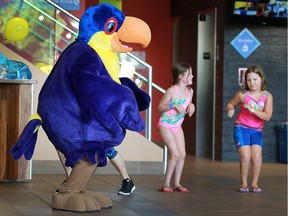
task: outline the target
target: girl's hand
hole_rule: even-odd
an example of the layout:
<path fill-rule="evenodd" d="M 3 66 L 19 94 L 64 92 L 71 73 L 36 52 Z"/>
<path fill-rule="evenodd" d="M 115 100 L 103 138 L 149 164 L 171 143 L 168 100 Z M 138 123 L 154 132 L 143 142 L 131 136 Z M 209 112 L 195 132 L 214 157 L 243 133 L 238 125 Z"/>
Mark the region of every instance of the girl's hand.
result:
<path fill-rule="evenodd" d="M 175 104 L 173 107 L 175 108 L 173 109 L 175 109 L 181 114 L 185 115 L 186 114 L 186 110 L 182 107 L 182 105 Z"/>
<path fill-rule="evenodd" d="M 187 108 L 186 113 L 186 114 L 190 115 L 188 116 L 191 117 L 195 111 L 195 105 L 192 103 L 191 102 Z"/>
<path fill-rule="evenodd" d="M 254 108 L 249 104 L 244 104 L 244 108 L 249 110 L 249 111 L 254 113 Z"/>
<path fill-rule="evenodd" d="M 231 117 L 229 118 L 233 117 L 234 113 L 235 113 L 235 109 L 232 109 L 228 110 L 228 114 L 227 112 L 228 117 Z"/>

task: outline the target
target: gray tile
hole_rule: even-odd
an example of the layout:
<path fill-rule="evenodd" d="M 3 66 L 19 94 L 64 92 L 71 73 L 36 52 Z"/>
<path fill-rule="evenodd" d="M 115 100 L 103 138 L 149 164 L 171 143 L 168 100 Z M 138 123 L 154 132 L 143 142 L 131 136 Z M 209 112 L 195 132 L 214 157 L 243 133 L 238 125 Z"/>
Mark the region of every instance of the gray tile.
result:
<path fill-rule="evenodd" d="M 34 174 L 31 181 L 25 182 L 0 182 L 0 216 L 32 216 L 36 215 L 51 216 L 67 215 L 71 216 L 82 215 L 88 216 L 93 215 L 114 216 L 141 216 L 145 215 L 154 216 L 154 215 L 161 216 L 188 215 L 203 216 L 208 215 L 215 216 L 241 216 L 245 215 L 254 216 L 282 216 L 287 215 L 287 167 L 285 164 L 273 163 L 263 163 L 262 170 L 259 183 L 263 190 L 261 194 L 246 193 L 248 194 L 241 194 L 237 192 L 239 185 L 239 164 L 236 162 L 225 162 L 213 161 L 206 159 L 187 156 L 181 182 L 186 187 L 190 189 L 190 193 L 162 193 L 157 191 L 163 184 L 163 175 L 131 175 L 136 187 L 135 192 L 129 196 L 121 196 L 116 193 L 121 186 L 121 177 L 118 175 L 107 175 L 96 173 L 86 186 L 90 190 L 101 192 L 111 198 L 114 206 L 110 209 L 104 209 L 99 212 L 94 213 L 80 214 L 62 211 L 53 211 L 51 207 L 51 197 L 54 189 L 58 187 L 65 178 L 64 174 Z"/>

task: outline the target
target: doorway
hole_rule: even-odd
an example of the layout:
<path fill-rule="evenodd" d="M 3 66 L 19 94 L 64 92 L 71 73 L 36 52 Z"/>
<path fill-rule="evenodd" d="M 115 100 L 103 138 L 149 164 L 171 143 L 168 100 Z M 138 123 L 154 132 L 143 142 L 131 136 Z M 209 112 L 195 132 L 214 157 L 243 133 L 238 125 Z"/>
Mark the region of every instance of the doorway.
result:
<path fill-rule="evenodd" d="M 199 157 L 203 157 L 215 160 L 214 159 L 215 151 L 215 90 L 216 76 L 215 78 L 216 70 L 216 35 L 217 8 L 212 8 L 202 11 L 198 11 L 198 28 L 197 67 L 197 88 L 196 95 L 197 99 L 196 106 L 196 150 L 195 155 Z"/>

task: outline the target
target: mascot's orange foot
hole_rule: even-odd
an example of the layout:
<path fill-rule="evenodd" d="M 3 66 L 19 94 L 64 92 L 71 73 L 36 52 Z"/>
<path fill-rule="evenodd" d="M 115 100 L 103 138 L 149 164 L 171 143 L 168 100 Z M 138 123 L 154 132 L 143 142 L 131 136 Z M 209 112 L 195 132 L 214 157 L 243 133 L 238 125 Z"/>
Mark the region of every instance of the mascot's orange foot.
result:
<path fill-rule="evenodd" d="M 101 210 L 101 206 L 103 203 L 103 208 L 111 207 L 112 205 L 112 201 L 108 198 L 101 194 L 94 195 L 92 196 L 86 192 L 84 193 L 53 193 L 52 198 L 52 208 L 56 210 L 61 210 L 65 211 L 78 212 L 84 213 L 85 212 L 96 212 Z"/>
<path fill-rule="evenodd" d="M 97 192 L 85 190 L 86 191 L 82 191 L 82 193 L 86 196 L 96 200 L 100 205 L 102 209 L 106 209 L 112 207 L 112 203 L 111 199 L 105 196 L 104 194 Z"/>

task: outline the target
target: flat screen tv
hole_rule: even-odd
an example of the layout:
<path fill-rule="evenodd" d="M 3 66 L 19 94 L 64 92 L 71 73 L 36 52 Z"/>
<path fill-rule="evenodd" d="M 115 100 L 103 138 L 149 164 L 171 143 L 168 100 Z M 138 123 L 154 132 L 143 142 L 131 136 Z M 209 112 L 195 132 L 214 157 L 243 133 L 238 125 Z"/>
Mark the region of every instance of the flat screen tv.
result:
<path fill-rule="evenodd" d="M 232 2 L 231 8 L 232 22 L 241 24 L 253 24 L 268 25 L 283 26 L 287 26 L 287 19 L 288 9 L 287 0 L 231 0 Z"/>

